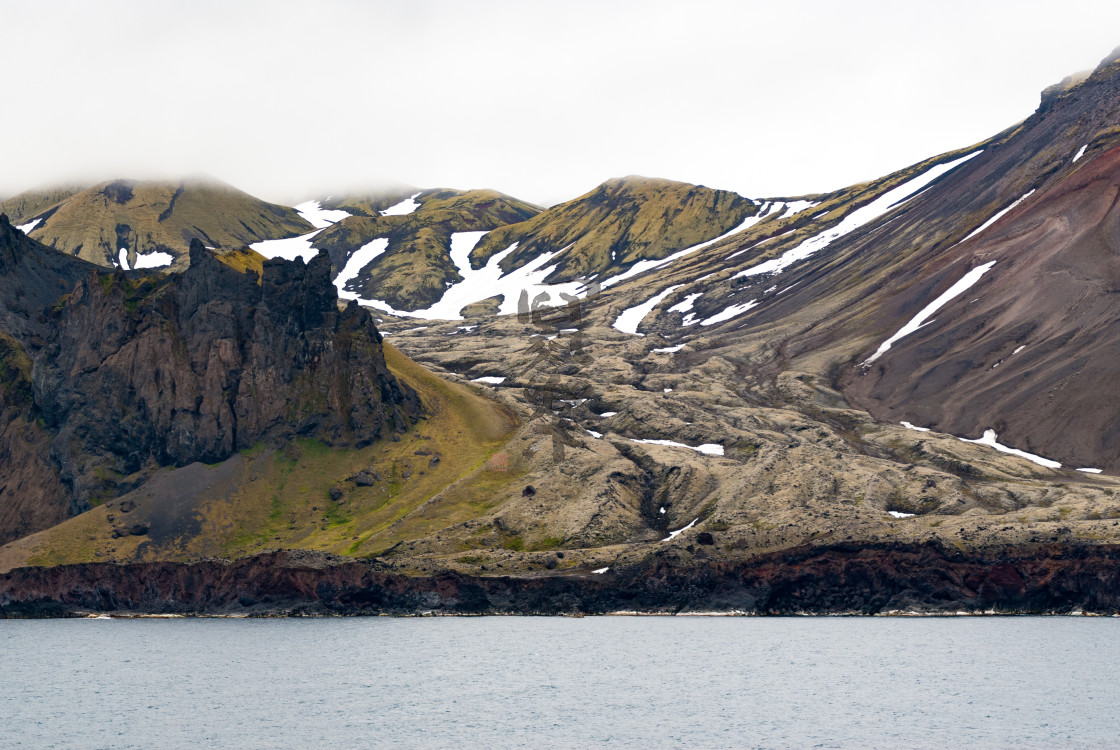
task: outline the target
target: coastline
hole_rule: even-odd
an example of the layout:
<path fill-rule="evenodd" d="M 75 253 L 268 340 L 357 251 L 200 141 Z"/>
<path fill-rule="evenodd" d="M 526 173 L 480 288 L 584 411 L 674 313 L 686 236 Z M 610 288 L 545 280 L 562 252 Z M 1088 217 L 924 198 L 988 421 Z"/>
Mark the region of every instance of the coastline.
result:
<path fill-rule="evenodd" d="M 300 551 L 272 552 L 235 560 L 205 560 L 196 562 L 100 563 L 16 569 L 0 576 L 0 618 L 72 618 L 103 614 L 119 617 L 427 616 L 532 615 L 567 616 L 887 616 L 1120 615 L 1120 546 L 1056 544 L 1000 547 L 965 551 L 936 544 L 853 543 L 791 549 L 740 561 L 712 561 L 686 568 L 655 559 L 602 576 L 580 571 L 531 576 L 473 576 L 451 571 L 412 577 L 388 570 L 382 563 Z"/>

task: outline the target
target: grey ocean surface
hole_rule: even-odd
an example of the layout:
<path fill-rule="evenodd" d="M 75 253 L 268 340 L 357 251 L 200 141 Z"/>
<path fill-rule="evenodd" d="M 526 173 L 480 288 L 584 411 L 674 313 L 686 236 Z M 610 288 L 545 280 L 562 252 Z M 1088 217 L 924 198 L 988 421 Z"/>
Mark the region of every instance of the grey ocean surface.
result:
<path fill-rule="evenodd" d="M 546 747 L 991 747 L 1116 746 L 1120 739 L 1120 618 L 721 618 L 643 617 L 551 618 L 490 617 L 486 618 L 217 619 L 0 621 L 0 746 L 5 748 Z"/>

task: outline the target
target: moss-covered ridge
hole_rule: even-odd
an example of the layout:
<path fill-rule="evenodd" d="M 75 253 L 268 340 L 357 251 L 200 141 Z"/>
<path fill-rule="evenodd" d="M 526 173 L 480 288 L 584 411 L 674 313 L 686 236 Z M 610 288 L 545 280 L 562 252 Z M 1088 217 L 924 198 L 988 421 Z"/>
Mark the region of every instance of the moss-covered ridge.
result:
<path fill-rule="evenodd" d="M 556 269 L 547 280 L 551 283 L 624 271 L 639 260 L 663 258 L 671 253 L 703 242 L 725 233 L 759 210 L 754 202 L 732 192 L 667 180 L 632 176 L 608 181 L 581 197 L 551 208 L 526 222 L 494 231 L 482 240 L 471 254 L 472 267 L 481 267 L 492 256 L 518 243 L 517 250 L 503 260 L 502 267 L 508 271 L 517 268 L 546 253 L 562 253 L 555 258 Z"/>
<path fill-rule="evenodd" d="M 82 190 L 67 188 L 28 191 L 5 201 L 0 211 L 8 211 L 18 225 L 40 220 L 30 231 L 31 237 L 53 248 L 103 266 L 114 267 L 123 248 L 130 267 L 136 266 L 137 256 L 160 252 L 172 255 L 178 268 L 186 266 L 190 244 L 195 238 L 210 248 L 236 248 L 264 240 L 289 237 L 307 233 L 313 228 L 294 209 L 262 201 L 231 186 L 211 179 L 196 179 L 177 182 L 120 180 L 104 182 Z"/>

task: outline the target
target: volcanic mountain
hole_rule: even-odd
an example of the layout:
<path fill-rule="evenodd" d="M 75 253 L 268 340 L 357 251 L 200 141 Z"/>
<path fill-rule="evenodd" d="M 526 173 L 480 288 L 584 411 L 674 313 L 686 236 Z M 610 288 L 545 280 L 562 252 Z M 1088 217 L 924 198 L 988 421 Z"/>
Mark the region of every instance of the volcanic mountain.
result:
<path fill-rule="evenodd" d="M 981 609 L 1051 585 L 1051 573 L 1120 542 L 1117 313 L 1120 164 L 1120 56 L 1112 55 L 1093 71 L 1045 90 L 1037 112 L 1002 133 L 865 183 L 796 198 L 760 198 L 646 177 L 611 180 L 580 198 L 544 210 L 491 191 L 415 190 L 313 201 L 296 208 L 307 223 L 298 236 L 252 243 L 255 250 L 209 252 L 196 243 L 186 273 L 154 276 L 99 271 L 8 232 L 10 278 L 1 277 L 7 455 L 47 478 L 48 497 L 16 498 L 17 472 L 0 476 L 0 497 L 23 508 L 76 500 L 96 507 L 0 548 L 0 567 L 241 557 L 274 549 L 326 551 L 409 574 L 563 576 L 560 588 L 630 580 L 638 589 L 679 576 L 730 591 L 778 557 L 793 578 L 791 601 L 840 602 L 828 586 L 855 581 L 871 612 L 963 600 Z M 935 575 L 895 581 L 894 554 L 971 566 L 942 601 Z M 380 595 L 334 578 L 314 595 L 376 609 Z M 437 577 L 418 603 L 484 595 L 485 586 Z M 1081 573 L 1054 596 L 1073 608 L 1098 595 L 1102 577 Z M 856 580 L 839 573 L 855 559 L 875 568 Z M 1120 602 L 1120 584 L 1110 582 L 1104 600 Z M 142 543 L 121 523 L 143 528 Z"/>

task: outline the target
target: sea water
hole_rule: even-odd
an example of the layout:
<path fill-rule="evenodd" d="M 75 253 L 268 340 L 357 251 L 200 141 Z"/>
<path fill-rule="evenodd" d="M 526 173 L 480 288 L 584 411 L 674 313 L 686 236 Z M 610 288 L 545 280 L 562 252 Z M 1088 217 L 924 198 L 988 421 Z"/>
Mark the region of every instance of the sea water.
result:
<path fill-rule="evenodd" d="M 920 618 L 482 617 L 478 618 L 190 619 L 0 621 L 0 747 L 130 748 L 587 747 L 1109 747 L 1120 741 L 1120 618 L 1038 617 Z"/>

